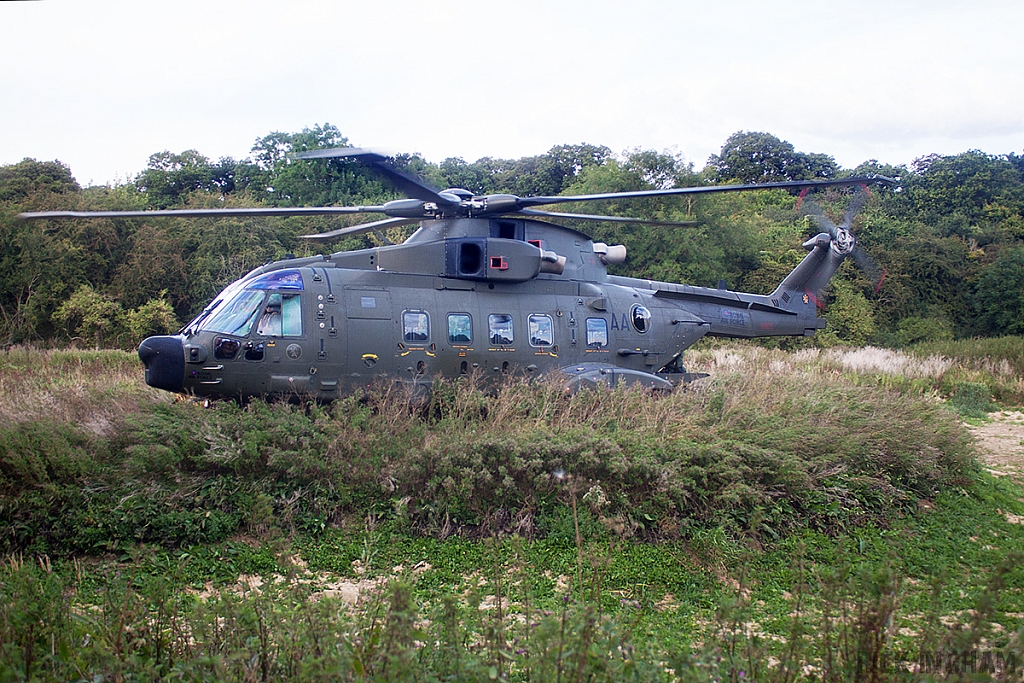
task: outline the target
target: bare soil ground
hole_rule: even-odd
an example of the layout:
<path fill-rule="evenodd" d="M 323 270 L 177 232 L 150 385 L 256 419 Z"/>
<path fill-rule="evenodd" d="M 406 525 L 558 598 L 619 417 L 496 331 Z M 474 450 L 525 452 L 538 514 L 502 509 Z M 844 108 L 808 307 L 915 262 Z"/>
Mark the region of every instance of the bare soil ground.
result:
<path fill-rule="evenodd" d="M 993 475 L 1010 477 L 1019 483 L 1024 484 L 1024 411 L 1000 411 L 989 415 L 990 421 L 978 426 L 968 425 L 968 429 L 975 436 L 983 466 Z"/>

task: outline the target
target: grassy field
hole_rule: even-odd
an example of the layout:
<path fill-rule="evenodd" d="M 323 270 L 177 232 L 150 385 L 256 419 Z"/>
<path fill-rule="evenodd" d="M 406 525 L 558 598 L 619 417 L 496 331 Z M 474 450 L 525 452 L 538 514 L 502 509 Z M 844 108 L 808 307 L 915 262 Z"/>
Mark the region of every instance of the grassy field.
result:
<path fill-rule="evenodd" d="M 556 384 L 511 383 L 490 394 L 470 384 L 438 383 L 429 405 L 415 407 L 386 387 L 327 406 L 182 402 L 143 386 L 137 358 L 128 353 L 10 349 L 0 357 L 0 552 L 0 675 L 4 680 L 295 679 L 390 680 L 919 680 L 988 671 L 1009 681 L 1024 675 L 1024 523 L 1024 490 L 1007 478 L 993 478 L 978 466 L 962 417 L 1024 402 L 1022 339 L 1008 338 L 910 349 L 810 349 L 789 353 L 752 346 L 709 345 L 688 355 L 687 367 L 714 376 L 665 398 L 622 389 L 566 395 Z"/>

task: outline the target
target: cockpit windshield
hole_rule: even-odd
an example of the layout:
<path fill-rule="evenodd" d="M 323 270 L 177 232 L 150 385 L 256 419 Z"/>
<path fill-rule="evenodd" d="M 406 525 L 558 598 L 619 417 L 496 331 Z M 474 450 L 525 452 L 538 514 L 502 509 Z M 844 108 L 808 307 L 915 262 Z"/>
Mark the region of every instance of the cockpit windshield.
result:
<path fill-rule="evenodd" d="M 229 285 L 207 309 L 185 329 L 198 329 L 240 336 L 248 335 L 262 310 L 262 306 L 267 290 L 282 290 L 288 292 L 302 291 L 304 287 L 301 271 L 289 269 L 264 274 L 246 282 Z M 290 305 L 285 307 L 292 310 L 292 317 L 298 316 L 298 295 L 285 296 Z M 280 310 L 282 294 L 272 294 Z M 285 335 L 291 336 L 286 330 Z"/>
<path fill-rule="evenodd" d="M 232 299 L 224 305 L 219 307 L 206 321 L 201 324 L 201 329 L 239 336 L 244 336 L 248 335 L 260 311 L 265 295 L 264 291 L 246 289 L 239 293 Z"/>

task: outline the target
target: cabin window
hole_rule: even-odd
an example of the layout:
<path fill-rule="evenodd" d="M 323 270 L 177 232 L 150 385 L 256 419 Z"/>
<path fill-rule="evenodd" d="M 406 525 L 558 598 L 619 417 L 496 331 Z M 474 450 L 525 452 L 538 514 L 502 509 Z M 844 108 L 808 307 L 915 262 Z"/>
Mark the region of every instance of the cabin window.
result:
<path fill-rule="evenodd" d="M 454 313 L 448 315 L 448 342 L 452 345 L 467 345 L 472 343 L 472 322 L 470 314 Z"/>
<path fill-rule="evenodd" d="M 429 324 L 428 313 L 421 311 L 405 311 L 403 314 L 403 337 L 405 342 L 422 342 L 429 340 Z"/>
<path fill-rule="evenodd" d="M 603 318 L 587 318 L 586 322 L 587 344 L 587 348 L 600 349 L 608 345 L 608 327 L 607 320 Z"/>
<path fill-rule="evenodd" d="M 301 302 L 298 294 L 273 292 L 268 297 L 257 327 L 257 334 L 264 336 L 278 337 L 283 336 L 301 336 L 302 332 L 301 317 Z"/>
<path fill-rule="evenodd" d="M 534 314 L 528 317 L 530 345 L 537 347 L 544 347 L 553 345 L 553 324 L 550 316 Z"/>
<path fill-rule="evenodd" d="M 238 336 L 247 336 L 260 313 L 265 294 L 263 291 L 243 290 L 215 312 L 209 320 L 203 325 L 203 329 Z"/>
<path fill-rule="evenodd" d="M 639 333 L 645 333 L 650 329 L 652 314 L 645 306 L 638 304 L 634 304 L 631 309 L 630 317 L 633 328 Z"/>
<path fill-rule="evenodd" d="M 492 314 L 488 316 L 489 330 L 489 337 L 491 344 L 498 345 L 505 345 L 512 344 L 514 339 L 513 330 L 513 319 L 511 315 L 507 314 Z"/>

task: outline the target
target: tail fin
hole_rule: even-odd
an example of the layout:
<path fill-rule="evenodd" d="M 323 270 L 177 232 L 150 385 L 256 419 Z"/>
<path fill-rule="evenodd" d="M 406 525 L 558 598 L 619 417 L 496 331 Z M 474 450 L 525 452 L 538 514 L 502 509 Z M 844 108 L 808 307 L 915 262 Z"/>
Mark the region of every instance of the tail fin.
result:
<path fill-rule="evenodd" d="M 836 246 L 828 233 L 821 233 L 806 242 L 802 245 L 812 251 L 791 271 L 770 296 L 771 300 L 778 301 L 785 308 L 798 311 L 806 304 L 813 303 L 817 306 L 822 306 L 820 299 L 822 293 L 846 256 L 842 245 Z"/>

